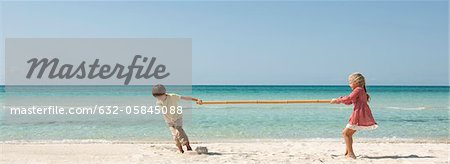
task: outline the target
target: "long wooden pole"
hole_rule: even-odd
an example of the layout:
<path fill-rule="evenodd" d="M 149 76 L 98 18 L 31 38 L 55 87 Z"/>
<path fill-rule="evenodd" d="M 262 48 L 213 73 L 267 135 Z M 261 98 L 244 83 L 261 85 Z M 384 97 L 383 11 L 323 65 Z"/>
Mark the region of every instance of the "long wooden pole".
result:
<path fill-rule="evenodd" d="M 202 105 L 215 104 L 286 104 L 303 103 L 329 103 L 332 101 L 330 100 L 231 100 L 229 101 L 203 101 Z"/>

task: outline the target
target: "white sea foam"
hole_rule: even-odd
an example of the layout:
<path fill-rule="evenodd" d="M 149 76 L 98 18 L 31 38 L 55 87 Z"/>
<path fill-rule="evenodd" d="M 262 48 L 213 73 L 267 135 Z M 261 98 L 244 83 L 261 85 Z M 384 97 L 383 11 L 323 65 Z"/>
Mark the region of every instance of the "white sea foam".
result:
<path fill-rule="evenodd" d="M 424 110 L 429 108 L 426 107 L 385 107 L 389 109 L 404 110 Z"/>

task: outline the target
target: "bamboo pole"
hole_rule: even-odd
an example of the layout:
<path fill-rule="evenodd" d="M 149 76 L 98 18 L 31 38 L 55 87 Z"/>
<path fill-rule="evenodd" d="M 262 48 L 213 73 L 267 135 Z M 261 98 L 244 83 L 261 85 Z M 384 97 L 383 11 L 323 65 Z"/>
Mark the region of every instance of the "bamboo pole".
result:
<path fill-rule="evenodd" d="M 231 100 L 229 101 L 203 101 L 202 105 L 217 104 L 288 104 L 305 103 L 329 103 L 332 101 L 330 100 Z"/>

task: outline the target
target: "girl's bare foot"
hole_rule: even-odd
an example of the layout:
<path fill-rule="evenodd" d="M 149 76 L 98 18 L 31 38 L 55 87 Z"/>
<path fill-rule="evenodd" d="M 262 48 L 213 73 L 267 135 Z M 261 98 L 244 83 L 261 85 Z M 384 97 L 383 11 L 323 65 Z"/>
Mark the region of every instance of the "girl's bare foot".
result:
<path fill-rule="evenodd" d="M 345 158 L 346 157 L 348 159 L 356 159 L 356 156 L 353 154 L 346 154 Z"/>

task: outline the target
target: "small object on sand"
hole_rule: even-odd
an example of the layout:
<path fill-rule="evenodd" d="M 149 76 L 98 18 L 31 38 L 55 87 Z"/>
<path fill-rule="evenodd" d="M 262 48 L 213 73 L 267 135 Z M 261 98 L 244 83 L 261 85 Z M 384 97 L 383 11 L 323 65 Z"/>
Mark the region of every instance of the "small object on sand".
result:
<path fill-rule="evenodd" d="M 199 154 L 207 154 L 208 152 L 208 151 L 207 147 L 196 147 L 195 151 Z"/>

